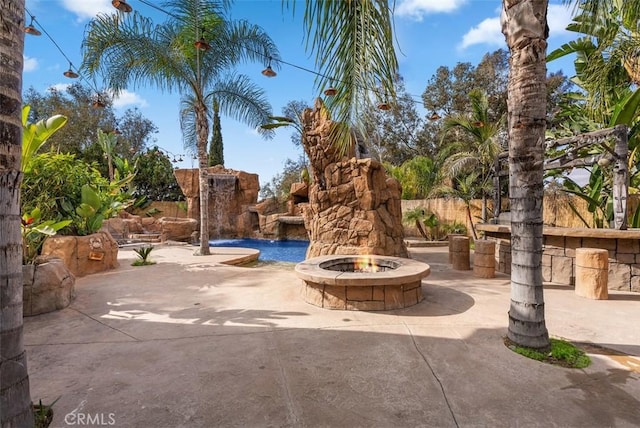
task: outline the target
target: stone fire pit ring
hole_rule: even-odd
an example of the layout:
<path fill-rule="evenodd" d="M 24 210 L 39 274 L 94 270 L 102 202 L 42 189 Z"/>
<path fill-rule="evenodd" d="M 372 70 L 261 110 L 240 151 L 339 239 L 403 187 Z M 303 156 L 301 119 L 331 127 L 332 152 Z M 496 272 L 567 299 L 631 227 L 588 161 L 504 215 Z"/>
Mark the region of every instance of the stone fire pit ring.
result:
<path fill-rule="evenodd" d="M 430 274 L 430 266 L 425 263 L 405 258 L 376 255 L 327 255 L 312 258 L 297 264 L 295 270 L 297 276 L 303 280 L 302 298 L 308 303 L 322 308 L 348 310 L 364 310 L 368 311 L 400 309 L 412 306 L 423 300 L 421 285 L 421 281 Z M 380 271 L 375 272 L 368 270 L 371 265 L 380 266 Z M 348 271 L 357 264 L 365 267 L 357 271 Z"/>

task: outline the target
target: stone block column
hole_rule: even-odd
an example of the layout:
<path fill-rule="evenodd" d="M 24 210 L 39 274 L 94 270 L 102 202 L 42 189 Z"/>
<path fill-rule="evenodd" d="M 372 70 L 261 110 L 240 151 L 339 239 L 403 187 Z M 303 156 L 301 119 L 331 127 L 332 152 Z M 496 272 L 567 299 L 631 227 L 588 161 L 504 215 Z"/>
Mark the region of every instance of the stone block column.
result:
<path fill-rule="evenodd" d="M 608 251 L 604 249 L 592 248 L 577 248 L 575 251 L 575 264 L 576 268 L 575 285 L 575 294 L 584 297 L 597 300 L 608 300 Z"/>
<path fill-rule="evenodd" d="M 495 242 L 490 240 L 483 239 L 475 241 L 474 258 L 473 273 L 475 277 L 482 278 L 495 278 Z"/>
<path fill-rule="evenodd" d="M 451 237 L 450 246 L 450 251 L 452 267 L 455 270 L 470 270 L 470 253 L 469 238 L 465 236 L 455 236 Z"/>

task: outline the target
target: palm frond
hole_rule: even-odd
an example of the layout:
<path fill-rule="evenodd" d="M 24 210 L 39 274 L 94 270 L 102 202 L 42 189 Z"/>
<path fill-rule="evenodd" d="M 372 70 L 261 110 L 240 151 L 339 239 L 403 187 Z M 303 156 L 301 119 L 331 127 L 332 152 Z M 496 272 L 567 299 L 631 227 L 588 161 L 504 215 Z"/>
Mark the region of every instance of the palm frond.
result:
<path fill-rule="evenodd" d="M 394 82 L 397 74 L 398 65 L 393 45 L 391 14 L 387 0 L 372 0 L 370 1 L 307 1 L 304 16 L 307 48 L 315 53 L 317 67 L 322 74 L 316 79 L 316 86 L 320 88 L 330 85 L 335 86 L 339 93 L 328 104 L 336 121 L 347 123 L 347 127 L 336 127 L 334 136 L 339 146 L 345 153 L 352 141 L 348 127 L 355 127 L 365 136 L 365 128 L 361 122 L 362 113 L 368 109 L 375 108 L 376 101 L 387 101 L 395 98 Z"/>
<path fill-rule="evenodd" d="M 260 127 L 267 122 L 272 115 L 271 106 L 267 99 L 265 92 L 251 81 L 247 76 L 240 74 L 230 74 L 224 78 L 218 81 L 211 87 L 211 91 L 207 94 L 207 98 L 214 98 L 219 105 L 221 113 L 225 115 L 233 118 L 257 130 L 264 138 L 272 138 L 274 134 L 274 130 Z"/>

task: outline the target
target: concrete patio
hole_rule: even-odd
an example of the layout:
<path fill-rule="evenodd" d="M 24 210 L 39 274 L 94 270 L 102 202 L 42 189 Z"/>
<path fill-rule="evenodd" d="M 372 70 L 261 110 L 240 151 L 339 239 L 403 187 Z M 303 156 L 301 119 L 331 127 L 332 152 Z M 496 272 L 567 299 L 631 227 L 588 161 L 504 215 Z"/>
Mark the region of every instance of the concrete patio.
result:
<path fill-rule="evenodd" d="M 545 289 L 547 327 L 553 336 L 597 345 L 588 348 L 594 364 L 584 370 L 566 369 L 533 361 L 514 354 L 503 345 L 509 302 L 509 278 L 501 273 L 494 279 L 475 279 L 470 271 L 452 271 L 447 263 L 447 247 L 411 248 L 412 257 L 431 264 L 431 275 L 422 281 L 424 301 L 410 308 L 385 312 L 330 311 L 307 304 L 299 296 L 301 285 L 290 264 L 246 268 L 221 264 L 244 255 L 237 252 L 196 258 L 191 247 L 159 246 L 150 254 L 156 266 L 131 267 L 135 252 L 121 249 L 119 269 L 77 279 L 77 300 L 66 310 L 25 319 L 25 339 L 28 355 L 32 398 L 48 403 L 60 397 L 54 408 L 54 427 L 92 425 L 127 427 L 268 427 L 272 426 L 347 427 L 463 427 L 638 426 L 640 422 L 640 294 L 611 291 L 609 301 L 596 301 L 577 297 L 571 288 L 549 285 Z"/>

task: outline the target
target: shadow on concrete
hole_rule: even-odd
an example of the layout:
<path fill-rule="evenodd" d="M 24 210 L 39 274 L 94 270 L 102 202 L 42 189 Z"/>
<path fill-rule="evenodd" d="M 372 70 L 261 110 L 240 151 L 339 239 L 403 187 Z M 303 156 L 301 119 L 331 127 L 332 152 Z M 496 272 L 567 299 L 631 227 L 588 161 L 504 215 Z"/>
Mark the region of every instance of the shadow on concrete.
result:
<path fill-rule="evenodd" d="M 579 371 L 547 365 L 514 354 L 502 344 L 503 329 L 458 329 L 451 333 L 459 338 L 444 337 L 442 326 L 397 325 L 377 326 L 378 331 L 353 331 L 349 327 L 276 329 L 264 328 L 248 330 L 234 326 L 221 326 L 211 336 L 145 340 L 117 343 L 77 343 L 65 345 L 29 346 L 28 350 L 33 396 L 48 400 L 59 396 L 53 426 L 64 426 L 64 417 L 70 413 L 113 414 L 117 426 L 191 427 L 216 426 L 321 426 L 325 427 L 506 426 L 548 427 L 553 426 L 634 426 L 640 418 L 640 379 L 624 371 L 601 365 Z M 250 319 L 251 313 L 241 319 L 251 324 L 260 323 L 266 314 L 257 312 L 259 319 Z M 185 337 L 198 326 L 184 325 Z"/>

